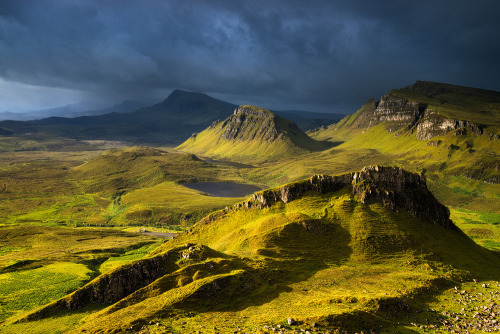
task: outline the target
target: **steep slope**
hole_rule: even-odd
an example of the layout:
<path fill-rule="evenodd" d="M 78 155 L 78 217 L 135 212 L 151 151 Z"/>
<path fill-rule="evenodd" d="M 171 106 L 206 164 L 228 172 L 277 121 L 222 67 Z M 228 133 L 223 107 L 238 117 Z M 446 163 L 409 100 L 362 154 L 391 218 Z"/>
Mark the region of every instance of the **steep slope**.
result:
<path fill-rule="evenodd" d="M 346 117 L 338 123 L 310 134 L 314 138 L 320 140 L 329 140 L 344 143 L 338 149 L 373 149 L 390 156 L 394 162 L 408 168 L 421 167 L 432 173 L 451 176 L 464 176 L 469 179 L 477 180 L 491 184 L 500 184 L 500 93 L 472 88 L 429 82 L 417 82 L 411 86 L 391 91 L 379 100 L 369 99 L 366 104 L 355 113 Z"/>
<path fill-rule="evenodd" d="M 413 129 L 416 133 L 417 140 L 427 140 L 437 136 L 441 136 L 454 130 L 463 135 L 468 132 L 478 135 L 485 134 L 497 140 L 500 132 L 500 93 L 491 91 L 439 83 L 418 81 L 414 84 L 400 89 L 392 90 L 378 101 L 371 98 L 354 114 L 347 116 L 337 124 L 330 126 L 330 130 L 342 130 L 346 129 L 355 130 L 366 130 L 384 122 L 387 132 L 397 132 L 403 130 Z"/>
<path fill-rule="evenodd" d="M 335 176 L 317 175 L 305 180 L 256 193 L 248 200 L 210 215 L 197 223 L 191 231 L 163 244 L 147 258 L 104 274 L 73 293 L 25 317 L 23 321 L 32 321 L 53 315 L 101 308 L 74 332 L 111 333 L 152 329 L 158 332 L 253 332 L 286 326 L 286 331 L 315 326 L 322 332 L 337 329 L 352 331 L 390 329 L 402 322 L 409 327 L 418 327 L 415 316 L 428 308 L 427 304 L 448 287 L 467 281 L 500 278 L 500 261 L 497 256 L 478 246 L 462 233 L 449 219 L 449 211 L 426 189 L 425 177 L 396 168 L 373 166 L 359 172 Z M 441 319 L 425 314 L 431 322 Z"/>
<path fill-rule="evenodd" d="M 297 155 L 326 148 L 324 144 L 310 138 L 293 123 L 265 109 L 253 106 L 240 106 L 234 110 L 233 115 L 223 121 L 216 121 L 207 129 L 200 133 L 194 134 L 176 149 L 215 158 L 236 161 L 251 162 L 259 162 Z"/>

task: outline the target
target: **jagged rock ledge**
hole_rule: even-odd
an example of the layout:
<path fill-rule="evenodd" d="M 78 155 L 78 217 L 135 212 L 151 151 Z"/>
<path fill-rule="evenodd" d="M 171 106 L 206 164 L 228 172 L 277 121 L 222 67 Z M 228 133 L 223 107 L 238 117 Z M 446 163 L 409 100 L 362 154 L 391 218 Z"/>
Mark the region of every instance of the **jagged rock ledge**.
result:
<path fill-rule="evenodd" d="M 449 131 L 455 131 L 455 135 L 464 135 L 471 133 L 478 136 L 483 135 L 489 137 L 489 140 L 499 140 L 499 135 L 488 130 L 487 126 L 469 121 L 452 118 L 438 112 L 426 104 L 412 101 L 394 94 L 389 93 L 381 97 L 381 100 L 377 102 L 373 98 L 369 99 L 361 109 L 361 111 L 351 126 L 355 129 L 368 129 L 385 121 L 385 127 L 388 132 L 393 132 L 398 135 L 403 131 L 409 130 L 416 132 L 416 136 L 418 140 L 428 140 L 434 137 L 446 135 Z"/>
<path fill-rule="evenodd" d="M 228 140 L 261 138 L 265 141 L 270 142 L 279 139 L 283 139 L 283 133 L 280 133 L 276 127 L 274 114 L 268 110 L 258 107 L 245 105 L 235 109 L 233 115 L 221 123 L 220 129 L 225 131 L 222 134 L 222 138 Z"/>
<path fill-rule="evenodd" d="M 436 136 L 442 136 L 451 131 L 456 130 L 456 135 L 464 135 L 469 131 L 477 135 L 483 135 L 484 131 L 484 126 L 471 122 L 449 118 L 439 114 L 432 109 L 427 108 L 420 117 L 420 121 L 417 126 L 417 139 L 422 140 L 428 140 Z M 497 140 L 494 134 L 489 134 L 491 140 Z"/>
<path fill-rule="evenodd" d="M 64 310 L 71 310 L 78 309 L 90 304 L 111 304 L 117 302 L 123 298 L 144 287 L 168 273 L 178 269 L 175 263 L 184 250 L 184 248 L 175 248 L 165 253 L 149 258 L 143 259 L 110 271 L 96 278 L 79 289 L 67 296 L 55 301 L 36 310 L 23 317 L 18 321 L 29 321 L 47 317 L 52 315 L 55 311 Z"/>
<path fill-rule="evenodd" d="M 288 203 L 299 198 L 308 191 L 314 191 L 323 194 L 338 191 L 346 187 L 350 188 L 352 194 L 360 198 L 361 202 L 366 204 L 372 201 L 380 202 L 389 209 L 395 211 L 399 208 L 404 209 L 413 216 L 443 227 L 454 230 L 455 226 L 449 218 L 450 213 L 447 207 L 440 203 L 428 189 L 424 175 L 412 173 L 397 167 L 365 166 L 360 172 L 344 174 L 339 176 L 315 175 L 308 179 L 287 184 L 279 187 L 257 192 L 247 201 L 236 204 L 232 207 L 212 214 L 201 220 L 198 224 L 204 224 L 224 216 L 228 211 L 243 208 L 256 207 L 260 209 L 266 208 L 278 202 Z"/>

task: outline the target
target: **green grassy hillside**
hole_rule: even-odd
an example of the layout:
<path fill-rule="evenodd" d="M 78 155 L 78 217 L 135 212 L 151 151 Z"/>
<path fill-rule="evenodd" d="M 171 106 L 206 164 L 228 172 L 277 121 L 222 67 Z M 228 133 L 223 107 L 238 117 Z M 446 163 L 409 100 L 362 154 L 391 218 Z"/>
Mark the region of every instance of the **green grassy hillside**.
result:
<path fill-rule="evenodd" d="M 132 147 L 101 152 L 77 152 L 73 153 L 51 152 L 40 152 L 4 154 L 0 162 L 0 212 L 1 224 L 41 224 L 53 226 L 97 226 L 140 225 L 159 226 L 178 225 L 183 222 L 190 225 L 208 213 L 234 203 L 241 199 L 235 198 L 216 198 L 183 186 L 187 182 L 205 182 L 209 181 L 230 182 L 245 182 L 235 167 L 218 165 L 200 160 L 195 155 L 143 147 Z"/>
<path fill-rule="evenodd" d="M 313 138 L 335 142 L 339 145 L 330 150 L 329 154 L 337 156 L 346 151 L 350 155 L 362 155 L 364 151 L 371 151 L 373 155 L 387 163 L 398 165 L 413 171 L 424 172 L 430 181 L 431 189 L 447 204 L 455 207 L 462 206 L 467 209 L 499 212 L 497 204 L 500 180 L 500 146 L 498 122 L 500 118 L 500 93 L 450 85 L 425 82 L 418 82 L 411 86 L 390 92 L 379 102 L 370 100 L 354 114 L 346 117 L 339 123 L 310 134 Z M 322 153 L 323 158 L 328 154 Z"/>
<path fill-rule="evenodd" d="M 391 91 L 379 101 L 370 99 L 358 112 L 329 127 L 308 134 L 315 140 L 298 131 L 293 124 L 261 108 L 248 106 L 189 139 L 177 151 L 139 146 L 104 151 L 93 141 L 66 140 L 39 133 L 18 137 L 8 129 L 0 132 L 0 333 L 97 332 L 205 333 L 295 331 L 326 332 L 338 330 L 390 333 L 417 333 L 477 330 L 479 325 L 494 332 L 500 330 L 492 321 L 500 308 L 488 301 L 499 298 L 500 199 L 499 93 L 430 82 L 418 82 L 411 86 Z M 256 194 L 249 199 L 213 197 L 183 185 L 187 182 L 232 182 L 277 187 Z M 144 235 L 122 233 L 118 229 L 134 231 L 145 228 L 163 232 L 187 231 L 154 250 L 160 243 Z M 367 165 L 399 166 L 419 175 L 407 174 L 398 169 L 377 168 L 379 173 L 390 172 L 376 181 L 357 178 L 373 170 L 358 171 Z M 186 111 L 198 108 L 192 99 L 183 100 L 181 91 L 179 99 L 166 101 Z M 433 202 L 435 197 L 449 207 L 451 219 L 459 230 L 442 217 L 445 209 Z M 299 181 L 315 174 L 357 173 L 334 179 L 325 176 Z M 433 195 L 426 191 L 418 181 L 425 178 Z M 159 137 L 168 128 L 157 128 Z M 289 326 L 286 319 L 293 318 L 296 323 Z"/>
<path fill-rule="evenodd" d="M 5 329 L 35 328 L 55 317 L 61 317 L 60 330 L 71 329 L 63 320 L 71 316 L 81 321 L 82 326 L 73 331 L 92 333 L 149 330 L 160 333 L 209 332 L 258 332 L 279 326 L 297 330 L 314 326 L 322 332 L 335 329 L 392 332 L 414 332 L 431 325 L 441 326 L 442 317 L 430 311 L 430 305 L 451 287 L 468 282 L 500 279 L 500 258 L 477 245 L 438 212 L 446 212 L 445 208 L 429 195 L 420 176 L 389 168 L 370 168 L 359 173 L 333 177 L 316 177 L 258 193 L 247 201 L 213 214 L 198 222 L 192 230 L 162 245 L 146 259 L 113 270 L 97 278 L 78 291 L 33 313 L 25 318 L 30 321 L 10 325 Z M 130 274 L 138 270 L 144 274 L 145 284 L 127 293 L 116 291 L 112 282 L 114 276 L 130 281 Z M 413 201 L 425 195 L 428 212 L 412 211 Z M 154 273 L 145 269 L 153 266 L 158 269 Z M 107 297 L 103 306 L 96 302 Z M 387 195 L 387 189 L 392 189 L 394 195 Z M 287 325 L 287 319 L 293 319 L 293 325 Z"/>
<path fill-rule="evenodd" d="M 0 227 L 0 323 L 7 319 L 24 313 L 58 298 L 80 287 L 109 267 L 111 263 L 122 265 L 133 260 L 144 256 L 159 244 L 159 238 L 107 229 L 78 229 L 30 226 Z"/>
<path fill-rule="evenodd" d="M 252 106 L 242 106 L 235 110 L 234 114 L 225 120 L 213 123 L 209 128 L 193 136 L 177 148 L 178 150 L 214 158 L 234 161 L 253 162 L 260 162 L 300 155 L 312 151 L 324 150 L 327 146 L 310 138 L 293 123 L 272 113 L 268 110 Z"/>

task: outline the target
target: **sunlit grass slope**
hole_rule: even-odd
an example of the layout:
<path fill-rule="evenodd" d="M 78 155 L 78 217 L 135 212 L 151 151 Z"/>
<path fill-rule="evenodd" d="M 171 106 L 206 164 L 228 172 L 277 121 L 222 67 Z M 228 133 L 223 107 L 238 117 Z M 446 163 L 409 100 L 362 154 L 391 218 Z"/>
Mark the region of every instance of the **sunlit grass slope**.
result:
<path fill-rule="evenodd" d="M 236 202 L 238 199 L 216 199 L 197 191 L 186 188 L 180 184 L 187 182 L 221 181 L 228 182 L 245 182 L 236 167 L 217 165 L 203 161 L 191 154 L 179 153 L 144 147 L 132 147 L 101 152 L 74 152 L 65 154 L 53 152 L 5 153 L 0 162 L 0 216 L 2 224 L 15 224 L 20 223 L 73 226 L 147 225 L 179 224 L 184 221 L 192 223 L 209 212 Z M 127 198 L 122 204 L 121 197 Z M 143 196 L 143 201 L 137 196 Z"/>
<path fill-rule="evenodd" d="M 102 272 L 117 265 L 122 265 L 133 260 L 143 257 L 154 247 L 158 246 L 158 238 L 113 230 L 95 229 L 83 229 L 53 228 L 34 226 L 0 227 L 0 323 L 11 317 L 21 314 L 61 297 L 78 288 Z"/>
<path fill-rule="evenodd" d="M 223 121 L 214 122 L 210 127 L 203 131 L 194 135 L 178 147 L 178 150 L 215 158 L 234 161 L 253 162 L 261 162 L 269 160 L 275 160 L 286 157 L 297 156 L 307 152 L 325 149 L 325 145 L 310 138 L 292 122 L 280 117 L 265 109 L 252 106 L 240 106 L 233 115 Z"/>
<path fill-rule="evenodd" d="M 211 212 L 220 209 L 239 201 L 243 198 L 225 197 L 215 197 L 209 196 L 201 192 L 173 182 L 165 182 L 154 186 L 135 190 L 127 193 L 121 197 L 121 205 L 124 207 L 123 212 L 116 216 L 115 221 L 125 225 L 136 225 L 141 223 L 147 225 L 177 225 L 184 222 L 184 227 L 191 224 Z"/>
<path fill-rule="evenodd" d="M 391 90 L 388 94 L 393 94 L 407 99 L 424 103 L 435 110 L 451 118 L 465 120 L 484 125 L 494 133 L 500 133 L 500 92 L 441 83 L 418 81 L 413 85 L 400 89 Z"/>
<path fill-rule="evenodd" d="M 322 329 L 379 330 L 393 328 L 389 317 L 397 317 L 423 308 L 449 286 L 466 280 L 500 279 L 500 258 L 477 245 L 456 227 L 447 228 L 411 215 L 402 206 L 391 210 L 377 197 L 367 200 L 346 182 L 339 189 L 325 192 L 306 189 L 324 189 L 310 187 L 317 179 L 306 180 L 259 193 L 250 200 L 213 214 L 197 223 L 192 231 L 169 241 L 153 252 L 147 260 L 113 270 L 96 279 L 81 290 L 31 315 L 29 319 L 58 314 L 67 316 L 66 305 L 93 305 L 84 303 L 88 291 L 99 288 L 105 296 L 107 277 L 126 277 L 133 268 L 149 267 L 153 262 L 160 271 L 151 283 L 126 296 L 113 300 L 112 305 L 84 319 L 84 324 L 74 332 L 118 332 L 141 329 L 150 324 L 160 332 L 182 333 L 195 331 L 208 332 L 260 332 L 266 326 L 286 325 L 288 317 L 295 319 L 298 330 L 314 323 Z M 379 179 L 375 182 L 359 182 L 357 188 L 374 195 L 378 189 L 394 189 L 396 199 L 406 191 Z M 351 176 L 344 176 L 342 180 L 351 180 Z"/>
<path fill-rule="evenodd" d="M 342 158 L 342 153 L 361 156 L 368 151 L 374 156 L 374 163 L 379 160 L 425 174 L 433 191 L 439 199 L 448 205 L 468 210 L 500 213 L 498 203 L 500 191 L 500 141 L 499 137 L 500 101 L 500 93 L 470 88 L 430 82 L 418 82 L 411 86 L 389 92 L 383 99 L 392 101 L 394 109 L 387 111 L 387 102 L 382 110 L 375 100 L 371 99 L 354 114 L 346 117 L 339 123 L 310 134 L 314 139 L 334 141 L 339 145 L 318 155 L 318 159 L 322 161 L 331 153 L 332 160 Z M 407 119 L 395 130 L 388 125 L 396 123 L 401 119 Z M 313 157 L 309 161 L 303 160 L 303 166 L 314 166 Z M 380 115 L 384 115 L 383 122 Z"/>

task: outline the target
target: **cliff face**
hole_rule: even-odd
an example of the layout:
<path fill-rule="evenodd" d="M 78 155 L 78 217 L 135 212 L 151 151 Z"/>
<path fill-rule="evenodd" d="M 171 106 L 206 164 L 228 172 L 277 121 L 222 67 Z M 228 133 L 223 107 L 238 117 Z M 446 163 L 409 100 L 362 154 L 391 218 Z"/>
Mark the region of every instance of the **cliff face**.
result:
<path fill-rule="evenodd" d="M 427 140 L 437 136 L 442 136 L 451 131 L 456 130 L 456 135 L 464 135 L 468 132 L 474 133 L 476 135 L 483 135 L 483 126 L 475 124 L 471 122 L 449 118 L 439 114 L 432 109 L 426 109 L 421 117 L 417 125 L 417 139 L 423 140 Z"/>
<path fill-rule="evenodd" d="M 401 168 L 391 167 L 367 166 L 360 172 L 354 173 L 352 184 L 352 192 L 361 197 L 362 202 L 365 203 L 372 200 L 381 202 L 388 208 L 392 210 L 396 210 L 401 207 L 413 216 L 443 227 L 449 229 L 455 228 L 455 226 L 449 218 L 450 214 L 449 209 L 438 201 L 428 189 L 424 175 L 407 172 Z"/>
<path fill-rule="evenodd" d="M 409 130 L 416 131 L 418 140 L 428 140 L 436 136 L 442 136 L 453 130 L 456 135 L 463 135 L 467 133 L 472 133 L 476 135 L 488 135 L 491 140 L 498 140 L 498 134 L 495 130 L 485 129 L 492 124 L 494 128 L 498 126 L 498 121 L 495 116 L 497 112 L 496 106 L 500 104 L 500 94 L 496 92 L 485 91 L 464 87 L 426 82 L 418 82 L 413 85 L 398 90 L 394 90 L 381 97 L 380 101 L 370 100 L 354 115 L 354 119 L 349 127 L 355 129 L 366 129 L 384 122 L 387 132 L 396 132 L 400 130 Z M 345 122 L 340 121 L 336 127 L 346 126 L 347 117 Z"/>
<path fill-rule="evenodd" d="M 167 264 L 170 254 L 166 253 L 165 255 L 143 260 L 136 262 L 129 266 L 120 268 L 114 271 L 109 275 L 103 275 L 97 280 L 86 285 L 81 289 L 77 290 L 67 301 L 66 306 L 67 309 L 76 309 L 84 306 L 90 303 L 97 304 L 103 304 L 114 303 L 152 282 L 162 276 L 167 272 Z"/>
<path fill-rule="evenodd" d="M 78 309 L 90 304 L 111 304 L 116 302 L 138 290 L 148 285 L 157 279 L 168 273 L 178 269 L 175 263 L 183 253 L 178 249 L 174 249 L 161 255 L 141 260 L 126 266 L 120 267 L 108 273 L 103 274 L 68 296 L 48 305 L 43 308 L 28 315 L 23 320 L 31 320 L 45 317 L 55 311 Z"/>
<path fill-rule="evenodd" d="M 423 104 L 406 100 L 399 97 L 390 94 L 383 96 L 378 103 L 373 99 L 368 100 L 366 104 L 359 110 L 359 115 L 353 123 L 351 128 L 360 129 L 366 129 L 379 124 L 382 122 L 386 122 L 386 129 L 390 132 L 394 132 L 403 129 L 408 129 L 412 127 L 421 115 L 426 106 Z"/>
<path fill-rule="evenodd" d="M 375 123 L 387 122 L 386 130 L 390 132 L 394 132 L 406 128 L 411 128 L 413 125 L 419 118 L 426 106 L 427 105 L 416 102 L 410 101 L 388 94 L 381 99 L 374 113 L 375 119 Z"/>
<path fill-rule="evenodd" d="M 254 107 L 246 106 L 242 106 L 237 108 L 231 116 L 221 123 L 220 130 L 223 131 L 222 138 L 229 140 L 250 140 L 259 139 L 267 142 L 271 142 L 275 140 L 283 140 L 284 136 L 287 132 L 287 129 L 280 129 L 277 123 L 277 116 L 266 110 Z M 287 124 L 291 131 L 300 131 L 294 123 L 290 122 Z"/>
<path fill-rule="evenodd" d="M 455 226 L 449 218 L 450 213 L 447 207 L 441 204 L 428 189 L 423 175 L 408 172 L 400 168 L 394 167 L 366 166 L 360 172 L 344 174 L 339 176 L 316 175 L 307 180 L 290 183 L 280 187 L 257 192 L 248 201 L 237 204 L 232 208 L 226 210 L 255 207 L 266 208 L 278 202 L 288 203 L 300 197 L 310 190 L 324 194 L 337 191 L 347 187 L 354 196 L 358 196 L 363 203 L 374 201 L 381 203 L 390 210 L 396 211 L 400 208 L 405 210 L 413 216 L 443 227 L 454 230 Z M 206 217 L 201 223 L 205 223 L 224 215 L 224 210 Z"/>

